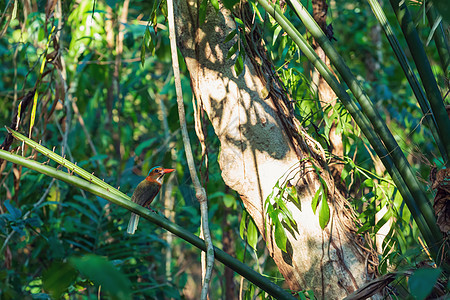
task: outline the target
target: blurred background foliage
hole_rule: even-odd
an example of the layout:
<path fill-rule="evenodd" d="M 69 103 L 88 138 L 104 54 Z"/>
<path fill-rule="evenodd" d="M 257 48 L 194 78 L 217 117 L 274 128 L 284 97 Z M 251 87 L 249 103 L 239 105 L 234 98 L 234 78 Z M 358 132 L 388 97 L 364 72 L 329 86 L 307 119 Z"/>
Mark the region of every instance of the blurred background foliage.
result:
<path fill-rule="evenodd" d="M 165 1 L 76 0 L 72 1 L 2 0 L 0 6 L 0 102 L 0 131 L 5 135 L 21 100 L 36 88 L 39 94 L 35 124 L 31 134 L 33 139 L 52 149 L 130 195 L 152 166 L 160 165 L 177 170 L 167 180 L 153 208 L 192 232 L 199 234 L 200 217 L 186 163 L 179 127 L 169 48 Z M 197 250 L 148 222 L 141 222 L 137 233 L 130 237 L 125 234 L 129 212 L 104 200 L 35 172 L 5 162 L 1 165 L 0 184 L 0 258 L 0 299 L 10 299 L 59 297 L 89 299 L 108 294 L 110 298 L 197 299 L 200 289 L 200 256 Z M 395 187 L 347 112 L 339 103 L 333 107 L 321 105 L 311 81 L 311 66 L 295 45 L 269 16 L 262 12 L 260 22 L 271 58 L 292 99 L 296 102 L 296 115 L 311 135 L 328 150 L 328 133 L 334 120 L 343 136 L 345 157 L 339 158 L 344 167 L 342 179 L 348 190 L 347 196 L 358 213 L 360 232 L 369 232 L 375 244 L 375 237 L 382 225 L 388 224 L 383 244 L 379 246 L 380 273 L 411 267 L 427 258 L 418 243 L 418 230 Z M 366 1 L 330 1 L 329 20 L 333 25 L 338 50 L 369 92 L 417 173 L 427 186 L 430 167 L 443 165 L 430 133 L 422 123 L 422 113 L 395 58 Z M 243 209 L 238 195 L 224 185 L 217 161 L 220 146 L 206 117 L 202 120 L 207 143 L 208 165 L 201 155 L 201 148 L 195 133 L 189 75 L 182 63 L 184 97 L 191 140 L 209 199 L 211 228 L 214 244 L 282 285 L 283 281 L 250 219 Z M 211 285 L 212 299 L 236 298 L 241 284 L 249 300 L 261 292 L 217 263 Z M 432 40 L 426 48 L 442 91 L 448 91 L 448 71 L 442 69 Z M 421 17 L 423 4 L 415 3 L 409 7 L 416 16 L 416 24 L 423 40 L 427 40 L 431 25 Z M 18 131 L 29 134 L 31 103 L 23 111 Z M 48 53 L 55 55 L 47 63 L 40 83 L 40 64 Z M 45 163 L 47 159 L 28 150 L 25 155 L 36 155 L 36 159 Z M 388 6 L 385 11 L 395 25 L 394 18 Z M 19 149 L 20 144 L 15 141 L 10 148 Z M 399 293 L 409 293 L 398 284 Z M 374 215 L 384 208 L 381 218 Z M 47 41 L 50 49 L 45 55 Z"/>

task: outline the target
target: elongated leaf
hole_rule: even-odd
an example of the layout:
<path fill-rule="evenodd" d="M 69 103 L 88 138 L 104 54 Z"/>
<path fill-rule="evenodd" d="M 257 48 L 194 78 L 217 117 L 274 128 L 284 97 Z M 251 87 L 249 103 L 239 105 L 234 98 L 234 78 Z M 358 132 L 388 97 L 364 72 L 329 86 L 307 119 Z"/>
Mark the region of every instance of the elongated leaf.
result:
<path fill-rule="evenodd" d="M 244 209 L 241 219 L 240 224 L 240 228 L 239 230 L 241 239 L 244 240 L 245 240 L 245 235 L 244 237 L 245 230 L 245 226 L 247 214 L 247 213 Z"/>
<path fill-rule="evenodd" d="M 258 239 L 258 232 L 255 224 L 252 218 L 249 218 L 249 220 L 247 228 L 247 234 L 248 240 L 247 238 L 248 243 L 252 248 L 256 250 L 257 243 Z"/>
<path fill-rule="evenodd" d="M 142 152 L 145 148 L 150 147 L 154 142 L 158 140 L 158 138 L 151 138 L 141 143 L 136 147 L 135 152 L 136 156 L 140 156 Z"/>
<path fill-rule="evenodd" d="M 330 211 L 326 198 L 323 198 L 321 201 L 319 213 L 319 223 L 322 229 L 324 229 L 327 225 L 329 221 L 330 217 Z"/>
<path fill-rule="evenodd" d="M 199 11 L 199 25 L 200 25 L 204 24 L 206 17 L 206 12 L 207 8 L 208 0 L 202 0 Z"/>
<path fill-rule="evenodd" d="M 275 241 L 277 245 L 282 251 L 286 252 L 286 249 L 287 237 L 282 224 L 278 219 L 279 218 L 274 218 L 273 220 L 274 224 L 275 234 Z"/>
<path fill-rule="evenodd" d="M 282 27 L 281 26 L 277 26 L 274 31 L 272 43 L 272 45 L 275 45 L 277 39 L 282 29 Z"/>
<path fill-rule="evenodd" d="M 227 36 L 224 41 L 224 43 L 226 43 L 230 41 L 236 34 L 237 32 L 236 30 L 232 30 Z"/>
<path fill-rule="evenodd" d="M 239 42 L 237 41 L 230 49 L 227 54 L 227 59 L 230 59 L 233 55 L 234 54 L 235 54 L 238 48 L 239 44 L 238 44 Z"/>
<path fill-rule="evenodd" d="M 311 205 L 312 209 L 315 215 L 317 209 L 317 205 L 319 201 L 319 199 L 322 195 L 323 188 L 322 185 L 317 190 L 312 200 Z"/>
<path fill-rule="evenodd" d="M 234 68 L 235 68 L 236 76 L 238 76 L 242 73 L 243 69 L 243 60 L 242 51 L 240 51 L 235 63 Z"/>

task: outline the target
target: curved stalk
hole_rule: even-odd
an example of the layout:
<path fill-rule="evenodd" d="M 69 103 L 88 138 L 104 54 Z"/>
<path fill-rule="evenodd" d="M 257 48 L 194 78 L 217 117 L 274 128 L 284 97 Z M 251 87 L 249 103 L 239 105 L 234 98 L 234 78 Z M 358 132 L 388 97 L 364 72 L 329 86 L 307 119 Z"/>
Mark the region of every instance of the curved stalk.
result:
<path fill-rule="evenodd" d="M 324 50 L 334 65 L 339 64 L 338 70 L 354 92 L 356 98 L 366 98 L 362 106 L 364 113 L 368 109 L 370 113 L 367 116 L 361 112 L 361 107 L 352 101 L 342 85 L 338 82 L 336 78 L 314 51 L 305 39 L 282 13 L 278 7 L 269 3 L 265 0 L 258 0 L 265 10 L 275 18 L 285 31 L 289 35 L 324 78 L 342 102 L 359 126 L 380 158 L 393 179 L 406 202 L 418 226 L 433 254 L 435 258 L 442 238 L 435 222 L 434 215 L 420 186 L 413 174 L 403 154 L 393 138 L 388 140 L 389 145 L 383 140 L 383 144 L 376 134 L 393 135 L 387 129 L 378 114 L 373 108 L 370 100 L 356 82 L 345 64 L 332 47 L 327 38 L 306 10 L 302 12 L 308 16 L 308 28 Z M 376 130 L 372 129 L 370 123 L 374 124 Z M 334 51 L 335 55 L 330 55 L 330 51 Z M 420 198 L 420 201 L 416 201 L 415 197 Z M 409 176 L 404 176 L 405 171 Z M 346 74 L 345 78 L 342 73 Z M 385 145 L 388 146 L 386 150 Z"/>
<path fill-rule="evenodd" d="M 36 171 L 51 177 L 55 178 L 82 189 L 109 201 L 133 212 L 150 221 L 160 227 L 169 231 L 193 245 L 201 250 L 206 251 L 206 246 L 204 241 L 182 227 L 155 213 L 131 201 L 128 195 L 121 196 L 112 188 L 103 188 L 88 181 L 60 170 L 6 151 L 0 149 L 0 158 Z M 232 257 L 221 249 L 214 247 L 215 255 L 219 261 L 239 274 L 243 276 L 274 297 L 278 299 L 296 299 L 277 285 L 253 270 L 238 260 Z"/>

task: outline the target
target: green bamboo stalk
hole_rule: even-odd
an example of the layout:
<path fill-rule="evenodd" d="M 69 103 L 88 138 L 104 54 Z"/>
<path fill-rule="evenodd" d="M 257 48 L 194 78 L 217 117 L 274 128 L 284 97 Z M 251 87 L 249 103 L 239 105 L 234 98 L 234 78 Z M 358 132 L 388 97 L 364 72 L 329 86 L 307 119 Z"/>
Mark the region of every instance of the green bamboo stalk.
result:
<path fill-rule="evenodd" d="M 450 157 L 450 120 L 446 111 L 441 94 L 438 87 L 428 59 L 422 43 L 416 30 L 405 1 L 394 0 L 390 0 L 391 5 L 397 17 L 399 23 L 416 66 L 430 104 L 431 110 L 436 120 L 438 134 L 444 145 L 447 153 L 447 157 Z M 450 167 L 450 161 L 448 160 L 444 162 L 446 167 Z"/>
<path fill-rule="evenodd" d="M 450 63 L 449 47 L 448 43 L 442 24 L 442 19 L 434 32 L 433 36 L 440 59 L 442 69 L 444 73 L 444 76 L 447 76 Z M 434 26 L 434 25 L 438 18 L 438 15 L 431 1 L 426 1 L 427 18 L 430 26 Z"/>
<path fill-rule="evenodd" d="M 135 213 L 155 224 L 158 226 L 167 230 L 203 251 L 207 251 L 204 241 L 184 228 L 153 212 L 131 201 L 129 196 L 125 195 L 121 196 L 114 187 L 105 188 L 87 180 L 78 177 L 57 169 L 6 151 L 0 149 L 0 158 L 60 180 L 98 196 Z M 214 247 L 215 257 L 225 265 L 252 282 L 266 292 L 277 299 L 295 299 L 291 294 L 280 287 L 238 260 L 234 258 L 219 248 Z M 46 151 L 51 152 L 48 148 Z"/>
<path fill-rule="evenodd" d="M 87 171 L 52 151 L 19 133 L 7 127 L 8 132 L 12 134 L 14 138 L 18 139 L 42 154 L 58 163 L 60 165 L 77 174 L 86 180 L 95 184 L 116 194 L 121 197 L 128 197 L 127 195 L 110 185 L 105 182 Z"/>
<path fill-rule="evenodd" d="M 370 125 L 367 116 L 361 113 L 361 108 L 352 101 L 344 89 L 324 63 L 317 55 L 305 39 L 287 19 L 282 13 L 277 6 L 270 4 L 265 0 L 257 0 L 262 6 L 283 28 L 288 35 L 289 35 L 328 83 L 333 90 L 357 123 L 384 164 L 405 200 L 416 222 L 434 257 L 438 251 L 440 242 L 440 238 L 434 236 L 430 228 L 421 212 L 404 180 L 392 159 Z M 437 226 L 434 222 L 432 226 Z"/>
<path fill-rule="evenodd" d="M 446 150 L 438 134 L 436 121 L 433 114 L 430 114 L 430 107 L 424 92 L 407 59 L 405 54 L 388 21 L 378 1 L 376 0 L 368 0 L 369 3 L 375 16 L 382 27 L 389 42 L 403 70 L 417 100 L 427 123 L 428 127 L 431 131 L 437 145 L 444 160 L 448 162 L 448 158 Z"/>
<path fill-rule="evenodd" d="M 422 188 L 398 144 L 384 121 L 368 96 L 364 91 L 345 63 L 341 56 L 337 52 L 332 45 L 330 41 L 325 35 L 312 17 L 302 4 L 296 0 L 289 1 L 293 6 L 295 11 L 315 39 L 320 45 L 328 57 L 350 89 L 361 106 L 362 111 L 368 118 L 373 126 L 375 131 L 385 145 L 406 185 L 415 199 L 414 203 L 407 203 L 408 207 L 417 205 L 433 236 L 428 246 L 439 245 L 442 239 L 441 233 L 436 224 L 434 213 Z"/>

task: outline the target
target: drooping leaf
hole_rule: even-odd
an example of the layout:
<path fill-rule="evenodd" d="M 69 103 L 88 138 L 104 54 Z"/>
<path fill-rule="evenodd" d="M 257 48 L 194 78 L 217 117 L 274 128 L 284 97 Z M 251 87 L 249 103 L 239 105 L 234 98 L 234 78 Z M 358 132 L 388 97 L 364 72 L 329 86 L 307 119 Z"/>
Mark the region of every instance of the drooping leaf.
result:
<path fill-rule="evenodd" d="M 235 63 L 234 68 L 235 68 L 236 76 L 238 76 L 242 73 L 243 69 L 243 60 L 242 51 L 240 51 Z"/>
<path fill-rule="evenodd" d="M 273 224 L 275 231 L 275 241 L 277 245 L 282 251 L 286 252 L 286 248 L 287 238 L 285 231 L 282 224 L 278 219 L 278 217 L 277 217 L 273 219 L 274 224 Z"/>
<path fill-rule="evenodd" d="M 247 227 L 247 239 L 248 243 L 252 248 L 256 250 L 256 247 L 258 239 L 258 232 L 255 224 L 252 218 L 249 218 L 249 221 Z"/>
<path fill-rule="evenodd" d="M 322 198 L 320 205 L 319 216 L 319 223 L 322 229 L 324 229 L 327 225 L 329 221 L 330 217 L 330 211 L 326 198 Z"/>

